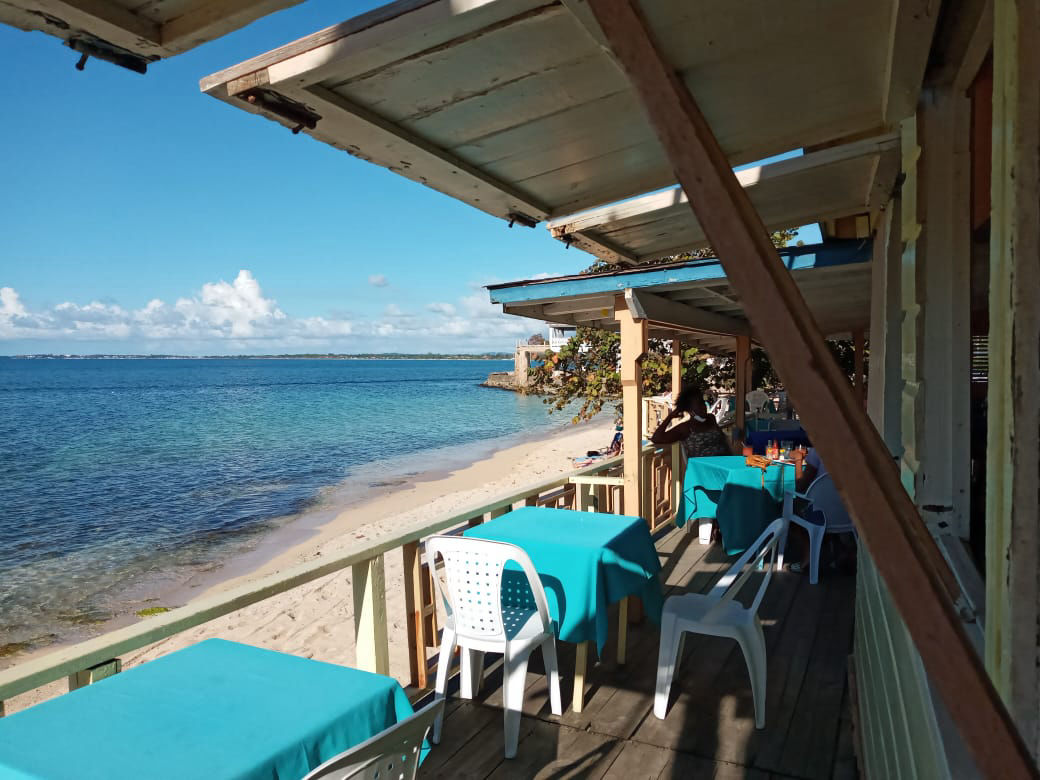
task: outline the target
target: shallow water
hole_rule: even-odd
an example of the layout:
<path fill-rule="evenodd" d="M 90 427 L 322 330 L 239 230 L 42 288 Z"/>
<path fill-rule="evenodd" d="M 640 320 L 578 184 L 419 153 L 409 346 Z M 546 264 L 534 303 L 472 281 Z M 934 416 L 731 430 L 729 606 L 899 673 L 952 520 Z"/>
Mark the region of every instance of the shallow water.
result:
<path fill-rule="evenodd" d="M 260 535 L 333 495 L 339 502 L 369 488 L 403 481 L 406 471 L 391 468 L 397 462 L 414 471 L 445 467 L 501 437 L 540 430 L 563 421 L 549 416 L 540 399 L 477 386 L 491 372 L 511 369 L 508 361 L 212 360 L 0 360 L 0 656 L 55 641 L 82 638 L 113 617 L 148 606 L 198 572 L 219 567 L 222 560 L 255 545 Z"/>

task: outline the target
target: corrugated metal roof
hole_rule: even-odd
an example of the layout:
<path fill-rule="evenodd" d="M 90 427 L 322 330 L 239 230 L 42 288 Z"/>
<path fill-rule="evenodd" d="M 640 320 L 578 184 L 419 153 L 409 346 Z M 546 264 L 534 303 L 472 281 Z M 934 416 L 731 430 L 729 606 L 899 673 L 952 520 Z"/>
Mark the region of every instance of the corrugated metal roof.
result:
<path fill-rule="evenodd" d="M 204 91 L 239 108 L 261 114 L 503 218 L 536 221 L 627 198 L 674 184 L 672 170 L 624 74 L 600 41 L 600 33 L 580 0 L 407 0 L 321 32 L 202 80 Z M 892 37 L 923 14 L 920 0 L 804 0 L 691 3 L 686 0 L 644 0 L 640 5 L 661 51 L 680 73 L 734 165 L 884 127 L 910 113 L 924 69 L 923 56 L 895 57 Z"/>

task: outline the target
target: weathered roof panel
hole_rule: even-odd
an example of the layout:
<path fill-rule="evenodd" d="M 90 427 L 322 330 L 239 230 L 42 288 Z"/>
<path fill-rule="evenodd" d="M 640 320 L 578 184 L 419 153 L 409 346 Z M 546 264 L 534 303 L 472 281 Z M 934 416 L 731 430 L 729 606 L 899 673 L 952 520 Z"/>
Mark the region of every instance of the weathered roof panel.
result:
<path fill-rule="evenodd" d="M 899 171 L 899 136 L 892 134 L 816 151 L 802 156 L 739 171 L 737 176 L 769 230 L 796 227 L 818 221 L 874 211 L 887 202 Z M 549 222 L 548 227 L 554 237 L 590 252 L 609 262 L 637 262 L 665 257 L 708 246 L 708 240 L 680 188 L 672 189 Z"/>
<path fill-rule="evenodd" d="M 203 90 L 242 109 L 263 115 L 504 218 L 529 222 L 568 214 L 674 184 L 671 168 L 624 74 L 599 41 L 599 33 L 581 0 L 404 0 L 203 79 Z M 690 88 L 733 165 L 891 125 L 894 113 L 912 111 L 889 98 L 921 83 L 924 62 L 892 60 L 893 30 L 925 14 L 924 0 L 797 0 L 691 4 L 685 0 L 645 0 L 641 5 L 657 41 Z M 300 122 L 301 112 L 280 110 L 296 104 L 311 121 Z"/>
<path fill-rule="evenodd" d="M 731 288 L 720 263 L 715 258 L 591 274 L 582 274 L 488 286 L 491 302 L 502 304 L 505 313 L 546 321 L 617 330 L 614 314 L 615 296 L 635 294 L 635 300 L 648 297 L 658 305 L 658 314 L 648 314 L 651 337 L 670 338 L 677 335 L 710 351 L 732 352 L 732 336 L 750 330 L 739 296 Z M 868 240 L 847 240 L 779 250 L 780 259 L 789 269 L 825 335 L 838 335 L 869 326 L 872 243 Z"/>
<path fill-rule="evenodd" d="M 132 0 L 0 0 L 0 22 L 28 31 L 40 31 L 61 39 L 76 51 L 143 72 L 148 63 L 183 52 L 233 31 L 273 12 L 298 4 L 301 0 L 156 0 L 149 2 Z"/>

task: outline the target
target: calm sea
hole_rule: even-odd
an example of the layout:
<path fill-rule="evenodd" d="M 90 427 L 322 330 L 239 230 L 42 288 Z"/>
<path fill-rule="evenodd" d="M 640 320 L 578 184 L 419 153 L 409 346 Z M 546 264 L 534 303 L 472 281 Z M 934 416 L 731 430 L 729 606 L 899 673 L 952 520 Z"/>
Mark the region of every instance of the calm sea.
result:
<path fill-rule="evenodd" d="M 491 372 L 511 369 L 507 361 L 319 360 L 0 360 L 0 655 L 88 635 L 104 622 L 156 603 L 157 595 L 253 545 L 261 534 L 318 505 L 337 484 L 337 497 L 362 491 L 374 482 L 477 458 L 501 439 L 561 424 L 538 399 L 477 386 Z"/>

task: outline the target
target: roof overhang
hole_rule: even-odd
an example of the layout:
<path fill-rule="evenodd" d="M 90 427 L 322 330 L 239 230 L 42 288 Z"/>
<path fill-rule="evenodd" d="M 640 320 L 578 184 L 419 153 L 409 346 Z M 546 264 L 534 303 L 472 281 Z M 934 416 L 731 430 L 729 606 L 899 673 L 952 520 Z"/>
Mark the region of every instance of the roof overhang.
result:
<path fill-rule="evenodd" d="M 616 296 L 623 295 L 637 319 L 647 319 L 651 337 L 682 339 L 714 353 L 733 353 L 735 335 L 753 335 L 740 301 L 732 289 L 718 260 L 709 259 L 586 275 L 575 275 L 488 286 L 491 302 L 502 304 L 505 313 L 551 322 L 613 330 L 619 329 L 614 317 Z M 870 265 L 872 246 L 870 240 L 851 240 L 779 250 L 780 259 L 789 270 L 825 335 L 838 336 L 868 327 L 870 314 Z"/>
<path fill-rule="evenodd" d="M 402 0 L 202 79 L 202 90 L 239 108 L 266 117 L 503 218 L 531 224 L 674 185 L 673 171 L 626 76 L 614 59 L 582 0 Z M 913 112 L 929 47 L 900 45 L 930 35 L 935 21 L 927 0 L 788 0 L 782 3 L 702 3 L 692 7 L 687 0 L 645 0 L 639 4 L 660 49 L 681 76 L 709 122 L 731 164 L 739 165 L 787 151 L 888 128 Z"/>
<path fill-rule="evenodd" d="M 183 52 L 238 29 L 272 12 L 298 4 L 303 0 L 165 0 L 161 2 L 142 2 L 138 0 L 0 0 L 0 22 L 28 31 L 40 31 L 59 38 L 81 54 L 106 60 L 143 74 L 148 63 Z"/>
<path fill-rule="evenodd" d="M 875 212 L 888 201 L 899 172 L 899 135 L 889 134 L 817 151 L 798 157 L 738 171 L 736 175 L 768 229 L 777 230 L 852 215 Z M 553 237 L 591 253 L 610 263 L 635 263 L 667 257 L 708 246 L 708 241 L 681 188 L 671 189 L 550 222 L 548 226 Z"/>

